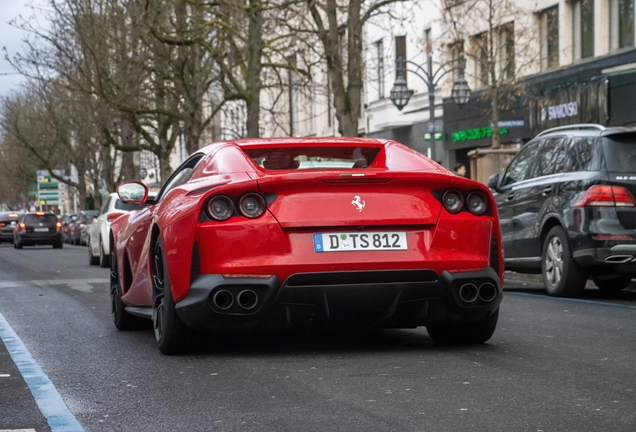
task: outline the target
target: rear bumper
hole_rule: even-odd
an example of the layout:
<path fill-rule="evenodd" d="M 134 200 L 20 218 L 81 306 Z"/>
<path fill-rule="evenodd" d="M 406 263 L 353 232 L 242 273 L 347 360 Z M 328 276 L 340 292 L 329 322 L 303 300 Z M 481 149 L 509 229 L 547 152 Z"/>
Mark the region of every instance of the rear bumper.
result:
<path fill-rule="evenodd" d="M 455 273 L 443 272 L 441 277 L 431 270 L 414 270 L 308 273 L 294 274 L 281 284 L 274 275 L 268 279 L 248 278 L 226 278 L 217 274 L 200 275 L 191 286 L 188 295 L 176 305 L 177 313 L 187 325 L 199 330 L 229 332 L 264 330 L 319 330 L 331 327 L 398 328 L 412 328 L 424 325 L 445 323 L 474 322 L 488 317 L 498 308 L 503 296 L 496 272 L 489 267 L 482 271 Z M 496 294 L 492 300 L 487 302 L 478 299 L 468 304 L 461 300 L 458 289 L 466 283 L 479 284 L 490 283 L 496 287 Z"/>
<path fill-rule="evenodd" d="M 587 268 L 595 268 L 604 271 L 609 271 L 619 274 L 632 275 L 636 276 L 636 244 L 622 244 L 609 247 L 602 247 L 578 250 L 573 252 L 574 260 L 581 266 Z"/>
<path fill-rule="evenodd" d="M 18 233 L 18 241 L 24 245 L 29 245 L 52 244 L 62 242 L 62 232 L 57 232 L 55 233 Z"/>
<path fill-rule="evenodd" d="M 6 242 L 5 241 L 9 242 L 13 242 L 14 235 L 12 230 L 10 231 L 8 231 L 0 230 L 0 241 Z"/>

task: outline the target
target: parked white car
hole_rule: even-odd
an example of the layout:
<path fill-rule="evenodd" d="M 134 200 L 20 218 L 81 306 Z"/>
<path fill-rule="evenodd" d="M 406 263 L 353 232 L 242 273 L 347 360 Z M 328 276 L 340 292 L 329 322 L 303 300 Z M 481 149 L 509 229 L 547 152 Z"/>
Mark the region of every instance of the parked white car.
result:
<path fill-rule="evenodd" d="M 130 211 L 140 209 L 145 206 L 141 204 L 127 204 L 121 201 L 116 193 L 111 193 L 104 201 L 98 215 L 89 226 L 87 242 L 88 248 L 89 262 L 92 266 L 98 264 L 102 267 L 110 267 L 110 262 L 109 233 L 111 223 L 120 216 Z"/>

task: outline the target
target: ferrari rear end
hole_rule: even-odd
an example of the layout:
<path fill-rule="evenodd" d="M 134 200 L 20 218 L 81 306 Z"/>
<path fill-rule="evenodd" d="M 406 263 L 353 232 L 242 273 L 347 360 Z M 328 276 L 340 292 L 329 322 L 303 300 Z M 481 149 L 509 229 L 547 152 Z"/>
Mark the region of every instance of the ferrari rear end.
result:
<path fill-rule="evenodd" d="M 187 326 L 200 330 L 230 332 L 277 329 L 314 330 L 329 328 L 413 328 L 426 325 L 435 342 L 485 343 L 494 331 L 502 295 L 502 261 L 497 214 L 491 194 L 483 185 L 454 175 L 400 144 L 375 140 L 329 140 L 248 141 L 239 143 L 240 150 L 250 158 L 255 168 L 248 179 L 213 188 L 203 196 L 195 232 L 190 267 L 190 285 L 187 292 L 175 292 L 175 310 Z"/>

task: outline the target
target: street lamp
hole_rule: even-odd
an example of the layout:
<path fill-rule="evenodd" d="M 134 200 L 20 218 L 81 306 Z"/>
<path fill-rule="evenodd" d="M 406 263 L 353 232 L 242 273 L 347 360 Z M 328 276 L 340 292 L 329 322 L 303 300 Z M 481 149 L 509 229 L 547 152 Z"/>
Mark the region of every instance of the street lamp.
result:
<path fill-rule="evenodd" d="M 451 97 L 456 104 L 460 106 L 466 104 L 469 100 L 471 95 L 471 91 L 465 78 L 464 79 L 465 58 L 461 56 L 443 64 L 433 73 L 432 66 L 432 54 L 430 51 L 427 57 L 427 70 L 415 63 L 400 57 L 396 59 L 396 80 L 390 93 L 390 98 L 394 105 L 401 111 L 408 103 L 414 91 L 408 88 L 405 77 L 407 71 L 416 75 L 422 79 L 428 87 L 429 105 L 431 158 L 436 162 L 436 150 L 435 135 L 436 131 L 435 120 L 435 88 L 442 78 L 448 73 L 454 71 L 458 71 L 458 78 L 454 83 L 451 93 Z M 408 69 L 407 64 L 413 65 L 415 70 Z M 457 64 L 452 67 L 446 68 L 452 64 Z"/>

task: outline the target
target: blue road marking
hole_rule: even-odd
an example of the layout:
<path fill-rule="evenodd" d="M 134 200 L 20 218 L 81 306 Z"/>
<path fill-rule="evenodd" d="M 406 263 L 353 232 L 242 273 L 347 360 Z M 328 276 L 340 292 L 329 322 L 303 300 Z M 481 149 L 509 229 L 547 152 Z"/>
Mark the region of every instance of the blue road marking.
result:
<path fill-rule="evenodd" d="M 23 343 L 2 315 L 0 313 L 0 337 L 30 390 L 40 410 L 47 421 L 52 432 L 79 432 L 84 430 L 75 417 L 68 408 L 53 384 L 33 358 Z"/>

